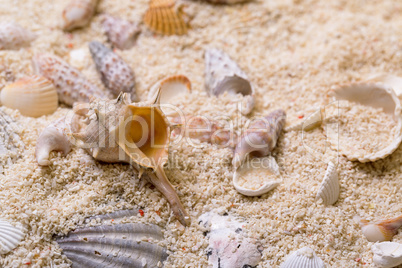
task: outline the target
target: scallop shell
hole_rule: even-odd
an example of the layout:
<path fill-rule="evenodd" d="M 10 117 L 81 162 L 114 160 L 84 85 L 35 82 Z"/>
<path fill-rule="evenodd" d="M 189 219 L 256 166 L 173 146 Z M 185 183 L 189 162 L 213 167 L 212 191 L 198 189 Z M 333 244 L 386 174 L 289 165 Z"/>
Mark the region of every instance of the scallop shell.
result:
<path fill-rule="evenodd" d="M 324 204 L 327 205 L 331 205 L 335 203 L 338 199 L 340 191 L 338 176 L 337 169 L 336 171 L 336 166 L 331 162 L 329 162 L 327 168 L 326 172 L 321 185 L 317 193 L 317 198 L 321 198 L 322 199 Z"/>
<path fill-rule="evenodd" d="M 325 264 L 324 263 L 315 253 L 311 248 L 307 247 L 304 247 L 296 251 L 287 257 L 285 261 L 280 267 L 283 268 L 325 268 Z"/>
<path fill-rule="evenodd" d="M 129 21 L 106 14 L 103 18 L 102 22 L 102 26 L 109 40 L 113 45 L 115 47 L 122 50 L 125 49 L 129 49 L 134 46 L 137 38 L 141 30 L 137 24 Z"/>
<path fill-rule="evenodd" d="M 389 241 L 398 233 L 398 229 L 402 227 L 402 215 L 391 219 L 389 219 L 373 222 L 369 222 L 365 220 L 360 220 L 360 223 L 363 235 L 367 238 L 368 241 L 372 242 L 376 242 Z"/>
<path fill-rule="evenodd" d="M 98 1 L 99 0 L 71 0 L 68 4 L 63 11 L 62 16 L 63 21 L 62 22 L 62 26 L 63 30 L 69 31 L 78 28 L 86 26 L 89 22 L 94 14 Z"/>
<path fill-rule="evenodd" d="M 218 96 L 226 92 L 230 94 L 236 94 L 240 93 L 244 96 L 242 101 L 241 108 L 242 114 L 246 115 L 250 113 L 254 106 L 254 89 L 247 76 L 240 68 L 227 54 L 220 50 L 213 48 L 205 51 L 205 79 L 207 92 L 211 95 Z"/>
<path fill-rule="evenodd" d="M 105 99 L 109 97 L 109 96 L 95 85 L 89 82 L 80 71 L 68 64 L 60 58 L 54 55 L 45 53 L 35 55 L 32 61 L 33 68 L 36 73 L 43 76 L 51 81 L 55 86 L 59 97 L 59 101 L 71 106 L 76 102 L 89 102 L 91 98 Z"/>
<path fill-rule="evenodd" d="M 0 50 L 5 49 L 18 49 L 22 47 L 28 46 L 36 37 L 36 35 L 30 31 L 13 22 L 4 22 L 0 24 Z"/>
<path fill-rule="evenodd" d="M 382 242 L 380 243 L 375 243 L 371 248 L 372 251 L 374 255 L 373 260 L 373 262 L 377 265 L 381 267 L 388 268 L 395 267 L 402 264 L 402 245 L 401 243 L 391 242 Z"/>
<path fill-rule="evenodd" d="M 105 86 L 112 92 L 114 96 L 118 96 L 122 92 L 130 93 L 132 101 L 138 101 L 135 89 L 135 79 L 134 74 L 130 66 L 119 56 L 110 49 L 105 46 L 101 43 L 96 41 L 89 42 L 89 48 L 93 59 L 96 65 L 97 71 L 101 74 L 101 79 Z"/>
<path fill-rule="evenodd" d="M 0 110 L 0 127 L 1 125 L 0 134 L 0 173 L 2 173 L 4 168 L 11 168 L 16 159 L 20 158 L 23 153 L 25 146 L 20 137 L 22 130 L 21 126 L 16 123 L 11 117 L 7 115 L 4 111 Z"/>
<path fill-rule="evenodd" d="M 386 147 L 377 152 L 365 155 L 357 155 L 353 152 L 348 151 L 342 147 L 342 144 L 338 144 L 338 140 L 331 136 L 327 136 L 331 146 L 335 149 L 339 149 L 340 153 L 346 156 L 349 160 L 353 161 L 357 160 L 364 163 L 366 162 L 375 161 L 386 157 L 394 152 L 399 146 L 402 140 L 402 124 L 401 107 L 400 102 L 392 88 L 386 85 L 379 83 L 357 83 L 339 87 L 330 93 L 338 100 L 345 100 L 376 108 L 382 108 L 385 113 L 393 114 L 394 119 L 397 123 L 397 131 L 392 143 Z"/>
<path fill-rule="evenodd" d="M 311 114 L 304 119 L 303 121 L 287 127 L 286 126 L 284 130 L 285 132 L 296 131 L 308 131 L 320 126 L 324 119 L 324 108 L 322 107 Z"/>
<path fill-rule="evenodd" d="M 180 7 L 177 11 L 175 8 L 175 0 L 150 0 L 149 7 L 145 14 L 143 19 L 144 23 L 148 26 L 148 28 L 157 33 L 167 35 L 181 35 L 186 34 L 188 30 L 188 26 L 183 17 L 183 12 Z"/>
<path fill-rule="evenodd" d="M 0 219 L 0 254 L 6 254 L 18 246 L 19 244 L 25 236 L 25 231 L 24 229 L 20 227 L 16 227 L 12 225 L 8 222 L 4 220 Z"/>
<path fill-rule="evenodd" d="M 58 108 L 58 99 L 57 92 L 54 86 L 50 81 L 43 77 L 34 75 L 36 76 L 26 77 L 21 79 L 5 87 L 0 93 L 0 100 L 3 105 L 10 108 L 19 110 L 22 115 L 33 117 L 38 117 L 45 115 L 51 114 Z"/>
<path fill-rule="evenodd" d="M 233 184 L 236 190 L 240 193 L 247 196 L 259 196 L 264 194 L 277 187 L 282 181 L 280 177 L 279 168 L 275 160 L 272 156 L 267 156 L 269 157 L 259 158 L 260 161 L 254 161 L 258 159 L 252 159 L 246 162 L 235 171 L 233 178 Z M 248 181 L 247 185 L 254 180 L 258 180 L 254 188 L 250 188 L 245 187 L 243 183 Z M 268 179 L 273 176 L 278 179 L 272 180 Z M 262 178 L 263 182 L 260 182 Z"/>

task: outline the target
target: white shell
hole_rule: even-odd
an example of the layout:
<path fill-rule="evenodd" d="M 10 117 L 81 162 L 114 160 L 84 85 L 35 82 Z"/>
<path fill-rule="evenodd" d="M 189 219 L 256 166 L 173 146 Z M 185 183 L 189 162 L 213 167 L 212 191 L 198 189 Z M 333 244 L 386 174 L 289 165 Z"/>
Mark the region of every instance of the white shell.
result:
<path fill-rule="evenodd" d="M 338 199 L 340 190 L 339 185 L 338 174 L 335 165 L 331 162 L 329 162 L 327 168 L 324 178 L 320 187 L 317 194 L 317 198 L 321 198 L 322 199 L 324 204 L 327 205 L 331 205 L 335 203 Z"/>
<path fill-rule="evenodd" d="M 4 23 L 0 23 L 0 49 L 18 49 L 22 47 L 27 46 L 36 38 L 36 35 L 30 31 L 13 22 L 8 22 Z"/>
<path fill-rule="evenodd" d="M 3 105 L 10 108 L 19 110 L 22 115 L 34 117 L 51 114 L 58 108 L 58 97 L 57 92 L 53 84 L 45 78 L 40 76 L 31 76 L 19 80 L 14 83 L 7 86 L 0 92 L 0 100 Z"/>
<path fill-rule="evenodd" d="M 375 243 L 371 248 L 372 251 L 374 255 L 373 258 L 373 262 L 379 266 L 382 267 L 388 268 L 395 267 L 401 264 L 402 264 L 402 245 L 401 243 L 391 242 L 383 242 L 379 243 Z"/>
<path fill-rule="evenodd" d="M 394 91 L 398 97 L 402 96 L 402 78 L 400 77 L 388 74 L 377 74 L 368 78 L 368 81 L 371 82 L 377 82 L 382 83 L 386 85 L 391 87 Z"/>
<path fill-rule="evenodd" d="M 324 262 L 318 257 L 312 249 L 308 247 L 304 247 L 296 251 L 286 258 L 285 262 L 279 267 L 284 268 L 324 268 L 325 266 Z"/>
<path fill-rule="evenodd" d="M 24 237 L 25 235 L 24 231 L 22 228 L 13 226 L 8 222 L 4 220 L 0 219 L 0 254 L 6 254 L 18 246 L 18 245 Z"/>
<path fill-rule="evenodd" d="M 285 132 L 296 131 L 308 131 L 313 129 L 317 127 L 321 124 L 324 119 L 324 108 L 320 108 L 313 113 L 311 114 L 307 117 L 301 122 L 292 125 L 285 128 L 284 130 Z"/>
<path fill-rule="evenodd" d="M 70 51 L 69 56 L 69 61 L 70 65 L 80 70 L 81 70 L 90 65 L 91 63 L 91 56 L 89 51 L 88 48 L 78 48 L 80 49 L 75 49 Z"/>
<path fill-rule="evenodd" d="M 233 184 L 236 190 L 240 193 L 247 196 L 259 196 L 264 194 L 277 187 L 281 182 L 279 168 L 275 160 L 272 156 L 267 156 L 269 157 L 255 158 L 251 159 L 242 164 L 235 172 L 233 178 Z M 256 176 L 263 179 L 263 183 L 260 182 L 256 187 L 247 188 L 246 184 L 256 180 Z M 271 176 L 280 178 L 278 180 L 269 180 Z"/>
<path fill-rule="evenodd" d="M 87 25 L 91 19 L 95 12 L 96 7 L 99 0 L 71 0 L 67 5 L 63 11 L 62 16 L 62 26 L 63 30 L 69 31 L 73 29 L 83 27 Z"/>

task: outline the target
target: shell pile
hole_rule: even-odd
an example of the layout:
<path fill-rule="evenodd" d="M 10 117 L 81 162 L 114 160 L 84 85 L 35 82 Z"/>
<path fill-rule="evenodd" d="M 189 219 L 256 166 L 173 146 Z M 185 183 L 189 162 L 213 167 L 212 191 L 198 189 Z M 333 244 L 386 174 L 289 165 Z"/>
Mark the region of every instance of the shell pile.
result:
<path fill-rule="evenodd" d="M 18 49 L 29 45 L 36 37 L 36 35 L 30 31 L 13 22 L 4 22 L 0 24 L 0 50 L 5 49 Z"/>
<path fill-rule="evenodd" d="M 99 0 L 71 0 L 67 5 L 63 11 L 62 16 L 62 28 L 67 31 L 86 26 L 89 22 L 94 14 L 98 1 Z"/>
<path fill-rule="evenodd" d="M 7 221 L 0 219 L 0 254 L 6 254 L 8 253 L 19 245 L 19 244 L 25 236 L 25 230 L 21 227 L 17 227 L 12 225 Z"/>
<path fill-rule="evenodd" d="M 129 49 L 134 46 L 136 41 L 137 37 L 141 31 L 138 24 L 116 17 L 106 14 L 103 18 L 102 22 L 102 26 L 109 40 L 112 44 L 115 47 L 122 50 L 125 49 Z"/>

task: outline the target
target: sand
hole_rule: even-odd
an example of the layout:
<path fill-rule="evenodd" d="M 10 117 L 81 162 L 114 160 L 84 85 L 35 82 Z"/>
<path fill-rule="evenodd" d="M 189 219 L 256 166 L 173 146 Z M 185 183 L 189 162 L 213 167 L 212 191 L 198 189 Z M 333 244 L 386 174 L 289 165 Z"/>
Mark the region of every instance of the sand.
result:
<path fill-rule="evenodd" d="M 138 215 L 135 221 L 153 223 L 163 228 L 170 255 L 164 267 L 208 267 L 206 252 L 208 241 L 196 220 L 200 215 L 213 209 L 222 214 L 226 212 L 245 219 L 244 232 L 260 241 L 264 248 L 260 267 L 278 267 L 289 253 L 305 246 L 310 246 L 329 267 L 373 267 L 371 245 L 362 234 L 359 225 L 352 220 L 357 215 L 369 221 L 400 215 L 402 210 L 401 147 L 385 159 L 372 163 L 349 162 L 342 154 L 337 158 L 341 194 L 334 206 L 325 206 L 315 197 L 327 166 L 323 160 L 337 155 L 329 149 L 323 128 L 317 128 L 306 133 L 303 141 L 300 131 L 283 133 L 273 154 L 280 166 L 283 182 L 275 189 L 260 197 L 246 197 L 236 192 L 232 184 L 233 168 L 230 164 L 233 150 L 203 143 L 198 146 L 185 141 L 171 146 L 169 167 L 166 172 L 192 219 L 192 225 L 184 229 L 174 218 L 165 199 L 149 184 L 144 185 L 130 166 L 121 164 L 105 164 L 94 161 L 81 149 L 75 149 L 64 158 L 60 153 L 52 154 L 51 167 L 39 167 L 34 158 L 36 140 L 44 127 L 70 110 L 62 105 L 54 114 L 36 119 L 22 116 L 18 112 L 4 107 L 0 110 L 15 120 L 24 146 L 17 145 L 18 156 L 0 158 L 3 169 L 0 173 L 0 217 L 14 223 L 20 223 L 27 228 L 27 234 L 20 246 L 0 258 L 0 267 L 69 267 L 68 261 L 53 239 L 53 235 L 65 233 L 83 223 L 85 217 L 126 208 L 142 208 L 144 216 Z M 188 1 L 186 11 L 192 18 L 192 28 L 186 36 L 158 36 L 144 27 L 136 46 L 129 50 L 117 51 L 135 71 L 139 98 L 146 99 L 148 89 L 153 83 L 169 74 L 184 74 L 192 81 L 193 95 L 175 101 L 189 115 L 200 114 L 211 117 L 225 115 L 232 119 L 238 134 L 248 119 L 236 111 L 236 105 L 232 97 L 211 98 L 205 93 L 203 51 L 209 47 L 217 47 L 228 53 L 248 75 L 256 90 L 256 106 L 249 118 L 264 115 L 277 108 L 286 110 L 288 125 L 298 122 L 321 106 L 329 103 L 328 90 L 339 84 L 363 80 L 371 74 L 384 72 L 402 76 L 402 3 L 395 1 L 339 1 L 267 0 L 232 6 L 215 6 L 202 2 Z M 87 49 L 87 42 L 94 40 L 107 42 L 101 28 L 99 16 L 95 16 L 89 27 L 69 33 L 59 30 L 58 24 L 65 1 L 18 1 L 0 0 L 0 21 L 13 20 L 39 35 L 30 47 L 18 50 L 0 51 L 0 88 L 16 79 L 32 74 L 31 59 L 36 52 L 51 52 L 69 61 L 69 52 L 75 49 Z M 359 125 L 370 128 L 370 134 L 359 130 L 355 139 L 347 136 L 346 141 L 371 141 L 373 132 L 382 138 L 375 138 L 375 146 L 381 146 L 389 141 L 387 117 L 371 108 L 353 108 L 355 120 L 345 115 L 342 124 L 358 130 Z M 147 7 L 147 0 L 121 1 L 101 0 L 97 13 L 107 12 L 139 23 Z M 93 83 L 103 87 L 88 52 L 78 66 Z M 392 241 L 402 242 L 402 234 L 398 233 Z"/>

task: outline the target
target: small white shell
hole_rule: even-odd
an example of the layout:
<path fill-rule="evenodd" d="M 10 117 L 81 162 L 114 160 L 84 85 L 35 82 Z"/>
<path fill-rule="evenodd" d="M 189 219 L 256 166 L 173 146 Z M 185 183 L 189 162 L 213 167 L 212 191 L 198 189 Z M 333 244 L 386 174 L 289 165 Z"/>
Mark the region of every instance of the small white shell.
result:
<path fill-rule="evenodd" d="M 22 47 L 27 46 L 36 38 L 36 35 L 30 31 L 13 22 L 6 23 L 0 23 L 0 49 L 18 49 Z"/>
<path fill-rule="evenodd" d="M 391 87 L 394 91 L 398 97 L 402 96 L 402 78 L 400 77 L 388 74 L 378 74 L 370 77 L 368 79 L 369 82 L 377 82 L 382 83 L 386 85 Z"/>
<path fill-rule="evenodd" d="M 24 237 L 25 235 L 23 228 L 13 226 L 8 222 L 4 220 L 0 219 L 0 254 L 6 254 L 18 246 L 18 245 Z"/>
<path fill-rule="evenodd" d="M 91 64 L 92 64 L 91 60 L 91 56 L 89 50 L 86 48 L 78 48 L 80 49 L 75 49 L 70 51 L 69 56 L 69 61 L 70 65 L 80 70 L 81 70 L 90 65 Z"/>
<path fill-rule="evenodd" d="M 320 125 L 324 119 L 324 110 L 325 109 L 321 108 L 312 113 L 307 117 L 303 121 L 287 127 L 283 130 L 286 132 L 295 131 L 308 131 L 313 129 Z"/>
<path fill-rule="evenodd" d="M 281 182 L 279 168 L 275 160 L 272 156 L 267 156 L 269 157 L 255 158 L 250 160 L 246 162 L 235 171 L 233 178 L 233 184 L 236 190 L 240 193 L 247 196 L 259 196 L 268 192 L 278 186 Z M 279 180 L 270 180 L 271 176 L 279 177 Z M 254 182 L 253 186 L 249 187 L 251 182 L 255 181 Z"/>
<path fill-rule="evenodd" d="M 98 1 L 99 0 L 71 0 L 67 5 L 63 11 L 62 16 L 62 26 L 63 30 L 69 31 L 78 28 L 83 27 L 87 25 L 91 19 L 95 11 Z"/>
<path fill-rule="evenodd" d="M 285 262 L 279 267 L 284 268 L 324 268 L 325 266 L 324 262 L 318 257 L 312 249 L 308 247 L 304 247 L 296 251 L 286 258 Z"/>
<path fill-rule="evenodd" d="M 324 204 L 327 205 L 331 205 L 335 203 L 338 199 L 340 190 L 339 188 L 339 184 L 338 175 L 335 165 L 331 162 L 329 162 L 327 168 L 324 178 L 320 187 L 317 194 L 317 198 L 321 198 L 322 199 Z"/>
<path fill-rule="evenodd" d="M 382 242 L 380 243 L 375 243 L 371 248 L 372 251 L 374 255 L 373 258 L 373 262 L 379 266 L 382 267 L 388 268 L 395 267 L 401 264 L 402 264 L 402 244 L 394 242 Z"/>

